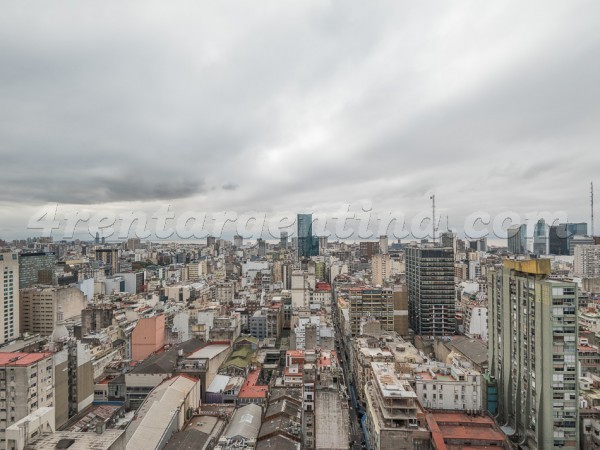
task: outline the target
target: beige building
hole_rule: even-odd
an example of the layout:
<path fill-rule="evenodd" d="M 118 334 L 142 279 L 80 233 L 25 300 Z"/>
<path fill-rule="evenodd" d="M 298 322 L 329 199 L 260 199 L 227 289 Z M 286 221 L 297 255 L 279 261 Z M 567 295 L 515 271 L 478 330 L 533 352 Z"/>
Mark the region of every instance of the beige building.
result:
<path fill-rule="evenodd" d="M 398 305 L 402 304 L 401 293 L 396 294 L 391 288 L 360 287 L 362 288 L 349 288 L 349 310 L 351 331 L 353 336 L 359 336 L 361 324 L 367 318 L 372 318 L 378 320 L 381 324 L 382 330 L 390 331 L 394 331 L 395 325 L 395 298 L 398 297 Z M 406 318 L 409 318 L 406 312 Z"/>
<path fill-rule="evenodd" d="M 374 255 L 371 260 L 372 282 L 373 286 L 383 286 L 388 279 L 391 274 L 391 262 L 390 255 L 386 253 L 387 254 L 382 254 Z"/>
<path fill-rule="evenodd" d="M 208 272 L 206 259 L 201 261 L 197 261 L 189 263 L 186 267 L 187 269 L 187 280 L 192 281 L 199 281 L 202 277 L 206 276 Z"/>
<path fill-rule="evenodd" d="M 3 307 L 0 307 L 0 345 L 19 337 L 19 266 L 17 253 L 9 252 L 0 252 L 0 303 Z"/>
<path fill-rule="evenodd" d="M 369 433 L 370 448 L 374 450 L 394 449 L 405 450 L 413 450 L 417 448 L 429 448 L 430 434 L 425 424 L 425 416 L 415 393 L 407 380 L 397 378 L 393 363 L 371 362 L 373 378 L 365 384 L 366 412 L 367 416 L 366 423 Z"/>
<path fill-rule="evenodd" d="M 0 448 L 8 448 L 6 441 L 5 430 L 11 425 L 43 407 L 52 407 L 54 403 L 54 388 L 53 357 L 51 353 L 0 352 Z"/>
<path fill-rule="evenodd" d="M 62 287 L 34 287 L 21 290 L 20 327 L 21 332 L 35 333 L 39 333 L 46 336 L 51 335 L 57 324 L 69 319 L 81 316 L 82 311 L 86 306 L 86 301 L 84 293 L 76 287 L 72 286 L 66 286 Z"/>

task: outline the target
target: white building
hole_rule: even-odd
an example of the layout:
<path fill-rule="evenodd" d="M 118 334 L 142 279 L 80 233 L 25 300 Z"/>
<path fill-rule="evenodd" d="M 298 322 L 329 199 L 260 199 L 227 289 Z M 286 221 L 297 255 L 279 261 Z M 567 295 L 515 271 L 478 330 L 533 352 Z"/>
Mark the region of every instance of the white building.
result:
<path fill-rule="evenodd" d="M 3 306 L 0 310 L 0 345 L 14 339 L 19 336 L 19 307 L 20 303 L 19 298 L 19 270 L 18 257 L 17 253 L 10 252 L 0 253 L 0 302 Z"/>
<path fill-rule="evenodd" d="M 574 254 L 574 263 L 573 272 L 574 276 L 588 278 L 596 278 L 600 277 L 600 246 L 592 245 L 579 245 L 575 247 Z"/>
<path fill-rule="evenodd" d="M 420 402 L 425 408 L 446 410 L 477 411 L 482 410 L 482 377 L 479 372 L 454 366 L 440 367 L 433 367 L 415 372 L 415 389 Z"/>

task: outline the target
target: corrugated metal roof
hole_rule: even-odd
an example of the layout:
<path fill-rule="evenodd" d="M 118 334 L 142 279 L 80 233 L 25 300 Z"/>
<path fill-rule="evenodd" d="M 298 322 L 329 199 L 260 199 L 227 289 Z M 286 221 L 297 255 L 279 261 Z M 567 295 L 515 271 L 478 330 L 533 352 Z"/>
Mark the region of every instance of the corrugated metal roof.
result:
<path fill-rule="evenodd" d="M 234 439 L 238 437 L 246 439 L 255 439 L 258 435 L 261 424 L 262 409 L 259 405 L 253 404 L 249 404 L 241 408 L 237 409 L 232 418 L 228 427 L 223 436 L 229 439 Z"/>
<path fill-rule="evenodd" d="M 127 444 L 127 448 L 138 449 L 157 448 L 166 429 L 173 417 L 184 402 L 187 395 L 194 387 L 196 382 L 184 376 L 179 376 L 164 382 L 153 390 L 149 395 L 140 409 L 140 411 L 144 411 L 144 406 L 150 405 L 142 417 L 137 418 L 138 423 L 133 434 Z"/>

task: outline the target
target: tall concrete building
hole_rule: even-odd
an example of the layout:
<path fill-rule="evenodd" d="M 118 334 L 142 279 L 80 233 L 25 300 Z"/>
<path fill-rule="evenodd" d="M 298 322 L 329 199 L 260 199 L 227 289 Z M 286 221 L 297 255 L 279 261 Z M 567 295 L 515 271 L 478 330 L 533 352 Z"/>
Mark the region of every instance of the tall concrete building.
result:
<path fill-rule="evenodd" d="M 235 235 L 234 238 L 233 243 L 236 248 L 236 249 L 240 249 L 243 245 L 243 236 L 239 235 Z"/>
<path fill-rule="evenodd" d="M 452 248 L 455 254 L 456 254 L 457 250 L 457 234 L 451 231 L 447 231 L 442 233 L 440 238 L 442 247 L 451 248 Z"/>
<path fill-rule="evenodd" d="M 384 282 L 388 280 L 391 273 L 391 261 L 389 253 L 374 255 L 371 261 L 372 284 L 376 286 L 383 286 Z"/>
<path fill-rule="evenodd" d="M 360 335 L 362 322 L 369 317 L 379 321 L 383 330 L 390 331 L 394 330 L 394 290 L 390 288 L 364 287 L 366 288 L 349 288 L 349 305 L 350 327 L 352 336 L 356 336 Z"/>
<path fill-rule="evenodd" d="M 288 232 L 286 231 L 281 231 L 280 234 L 280 247 L 284 249 L 287 249 L 288 247 Z"/>
<path fill-rule="evenodd" d="M 21 332 L 38 333 L 47 336 L 51 335 L 57 324 L 81 315 L 83 310 L 86 306 L 85 294 L 75 286 L 65 286 L 63 287 L 36 287 L 21 290 L 20 325 Z"/>
<path fill-rule="evenodd" d="M 409 309 L 409 318 L 411 327 L 416 334 L 428 336 L 448 336 L 456 333 L 456 296 L 454 278 L 454 253 L 452 248 L 444 247 L 407 247 L 406 252 L 406 273 L 408 289 Z"/>
<path fill-rule="evenodd" d="M 582 235 L 573 235 L 569 240 L 569 254 L 574 257 L 577 247 L 584 246 L 591 246 L 595 245 L 595 241 L 594 237 L 590 236 Z"/>
<path fill-rule="evenodd" d="M 378 244 L 380 243 L 373 241 L 361 241 L 359 244 L 359 252 L 360 258 L 365 260 L 370 261 L 375 254 L 379 251 Z"/>
<path fill-rule="evenodd" d="M 17 253 L 9 252 L 0 253 L 0 345 L 18 337 L 19 335 L 19 309 L 20 305 L 19 296 L 19 266 Z"/>
<path fill-rule="evenodd" d="M 36 252 L 32 253 L 23 253 L 19 255 L 19 288 L 21 289 L 30 287 L 39 284 L 50 285 L 54 284 L 54 275 L 57 258 L 55 252 Z"/>
<path fill-rule="evenodd" d="M 52 407 L 54 403 L 54 396 L 53 357 L 51 353 L 0 352 L 0 448 L 12 448 L 7 445 L 5 433 L 7 428 L 40 408 Z"/>
<path fill-rule="evenodd" d="M 574 275 L 583 278 L 600 278 L 600 246 L 594 245 L 579 245 L 574 248 Z"/>
<path fill-rule="evenodd" d="M 258 256 L 261 257 L 265 257 L 267 248 L 266 241 L 261 238 L 258 238 L 257 240 L 258 252 Z"/>
<path fill-rule="evenodd" d="M 388 449 L 409 450 L 430 448 L 430 434 L 425 423 L 425 414 L 419 403 L 417 396 L 408 381 L 397 377 L 393 363 L 377 362 L 371 362 L 372 379 L 364 387 L 366 402 L 366 427 L 368 431 L 369 447 L 374 450 L 384 450 Z"/>
<path fill-rule="evenodd" d="M 94 395 L 94 370 L 91 356 L 85 345 L 73 338 L 68 338 L 58 330 L 53 337 L 60 336 L 59 341 L 53 343 L 55 351 L 54 355 L 55 401 L 54 405 L 56 426 L 61 427 L 72 417 L 93 403 Z M 65 333 L 66 329 L 61 332 Z"/>
<path fill-rule="evenodd" d="M 318 238 L 319 254 L 323 256 L 326 252 L 328 247 L 328 236 L 319 236 Z"/>
<path fill-rule="evenodd" d="M 118 265 L 119 261 L 119 249 L 101 248 L 96 248 L 95 251 L 95 256 L 97 261 L 102 263 L 102 265 L 108 275 L 112 275 L 118 273 L 119 269 Z"/>
<path fill-rule="evenodd" d="M 516 225 L 511 227 L 507 230 L 508 236 L 508 251 L 514 254 L 527 254 L 527 227 L 525 223 L 521 225 Z"/>
<path fill-rule="evenodd" d="M 389 250 L 389 245 L 388 236 L 386 235 L 381 235 L 379 238 L 379 253 L 382 254 L 387 254 Z"/>
<path fill-rule="evenodd" d="M 513 442 L 519 442 L 522 448 L 543 450 L 556 448 L 579 449 L 578 383 L 578 330 L 577 287 L 575 283 L 550 280 L 550 259 L 522 261 L 505 260 L 502 268 L 490 272 L 488 276 L 489 320 L 489 370 L 498 387 L 498 423 L 513 435 Z"/>

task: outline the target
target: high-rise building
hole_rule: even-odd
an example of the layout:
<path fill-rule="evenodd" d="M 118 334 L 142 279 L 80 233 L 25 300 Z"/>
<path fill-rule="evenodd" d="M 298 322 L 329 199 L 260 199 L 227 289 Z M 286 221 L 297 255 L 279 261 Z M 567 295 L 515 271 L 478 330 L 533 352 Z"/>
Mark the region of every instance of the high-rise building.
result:
<path fill-rule="evenodd" d="M 505 260 L 502 268 L 490 272 L 488 276 L 489 320 L 489 368 L 491 376 L 495 378 L 498 389 L 498 423 L 514 433 L 513 440 L 520 443 L 522 448 L 543 450 L 556 448 L 579 449 L 578 385 L 578 350 L 577 287 L 575 283 L 550 280 L 550 259 L 523 261 Z"/>
<path fill-rule="evenodd" d="M 240 249 L 243 245 L 243 236 L 239 235 L 235 235 L 234 238 L 234 242 L 233 240 L 234 246 L 238 249 Z"/>
<path fill-rule="evenodd" d="M 527 227 L 525 223 L 521 225 L 516 225 L 511 227 L 507 230 L 508 234 L 508 251 L 514 254 L 527 254 Z"/>
<path fill-rule="evenodd" d="M 440 237 L 441 245 L 442 247 L 451 248 L 452 248 L 455 254 L 456 254 L 457 250 L 457 234 L 451 231 L 446 231 L 448 232 L 443 232 Z"/>
<path fill-rule="evenodd" d="M 549 226 L 549 254 L 556 255 L 568 255 L 569 253 L 566 224 L 559 224 L 561 225 Z"/>
<path fill-rule="evenodd" d="M 54 283 L 54 275 L 57 258 L 55 252 L 35 252 L 33 253 L 23 253 L 19 255 L 19 288 L 21 289 L 30 287 L 36 284 L 41 284 L 50 285 Z"/>
<path fill-rule="evenodd" d="M 261 238 L 258 238 L 257 240 L 258 252 L 258 256 L 260 257 L 264 257 L 266 254 L 266 241 Z"/>
<path fill-rule="evenodd" d="M 81 290 L 74 286 L 63 286 L 61 287 L 36 287 L 24 289 L 20 291 L 21 302 L 20 311 L 20 328 L 22 332 L 35 333 L 39 333 L 45 336 L 51 335 L 57 325 L 66 320 L 81 316 L 83 310 L 86 306 L 86 300 L 85 296 Z"/>
<path fill-rule="evenodd" d="M 548 254 L 548 228 L 543 218 L 537 222 L 534 230 L 533 243 L 533 252 L 538 255 L 544 255 Z"/>
<path fill-rule="evenodd" d="M 298 222 L 297 228 L 298 234 L 298 258 L 308 258 L 312 256 L 318 256 L 319 252 L 318 245 L 318 238 L 312 234 L 312 214 L 298 214 L 297 218 Z"/>
<path fill-rule="evenodd" d="M 380 243 L 373 241 L 361 241 L 359 245 L 360 258 L 365 260 L 370 261 L 375 254 L 379 251 L 378 244 Z"/>
<path fill-rule="evenodd" d="M 16 422 L 26 417 L 40 408 L 52 407 L 54 402 L 54 394 L 53 357 L 52 353 L 0 352 L 0 442 L 3 448 L 16 448 L 6 444 L 6 429 Z"/>
<path fill-rule="evenodd" d="M 318 239 L 319 253 L 320 255 L 324 255 L 327 250 L 328 246 L 328 236 L 319 236 Z"/>
<path fill-rule="evenodd" d="M 357 336 L 360 334 L 361 324 L 365 318 L 372 318 L 379 321 L 383 330 L 390 331 L 394 331 L 394 293 L 392 288 L 377 288 L 367 287 L 365 288 L 351 288 L 349 291 L 349 305 L 350 327 L 353 336 Z"/>
<path fill-rule="evenodd" d="M 580 246 L 591 246 L 595 245 L 595 240 L 592 236 L 578 235 L 572 235 L 569 240 L 569 253 L 571 256 L 575 255 L 576 248 Z"/>
<path fill-rule="evenodd" d="M 119 272 L 119 253 L 118 249 L 102 248 L 96 248 L 95 251 L 95 256 L 97 261 L 102 263 L 104 269 L 108 275 L 112 275 Z"/>
<path fill-rule="evenodd" d="M 0 344 L 7 342 L 19 336 L 19 308 L 20 304 L 19 297 L 19 265 L 17 253 L 9 252 L 0 253 Z"/>
<path fill-rule="evenodd" d="M 387 254 L 389 249 L 388 240 L 388 236 L 386 235 L 381 235 L 379 238 L 379 250 L 380 254 Z"/>
<path fill-rule="evenodd" d="M 409 316 L 411 327 L 416 334 L 428 336 L 448 336 L 456 333 L 456 296 L 454 278 L 454 253 L 452 248 L 444 247 L 406 247 L 406 272 L 409 301 Z"/>
<path fill-rule="evenodd" d="M 388 253 L 374 255 L 371 261 L 372 284 L 376 286 L 383 286 L 385 281 L 389 279 L 391 272 L 391 259 Z"/>
<path fill-rule="evenodd" d="M 288 232 L 286 231 L 281 231 L 280 234 L 280 247 L 284 249 L 287 249 L 288 247 Z"/>
<path fill-rule="evenodd" d="M 141 240 L 138 238 L 129 238 L 126 245 L 128 250 L 130 251 L 134 251 L 140 248 L 141 248 Z"/>
<path fill-rule="evenodd" d="M 600 278 L 600 245 L 579 245 L 574 247 L 574 275 L 583 278 Z"/>
<path fill-rule="evenodd" d="M 206 241 L 207 239 L 207 246 L 210 247 L 215 247 L 216 243 L 216 237 L 212 236 L 207 236 Z"/>
<path fill-rule="evenodd" d="M 371 362 L 371 369 L 372 377 L 364 387 L 366 402 L 366 426 L 368 430 L 369 448 L 376 450 L 395 449 L 402 450 L 430 448 L 430 435 L 425 422 L 425 414 L 414 391 L 407 380 L 398 378 L 393 363 L 377 362 Z"/>
<path fill-rule="evenodd" d="M 571 242 L 574 236 L 577 235 L 583 236 L 587 235 L 587 223 L 562 223 L 556 226 L 550 226 L 549 231 L 549 253 L 555 255 L 571 255 Z"/>

